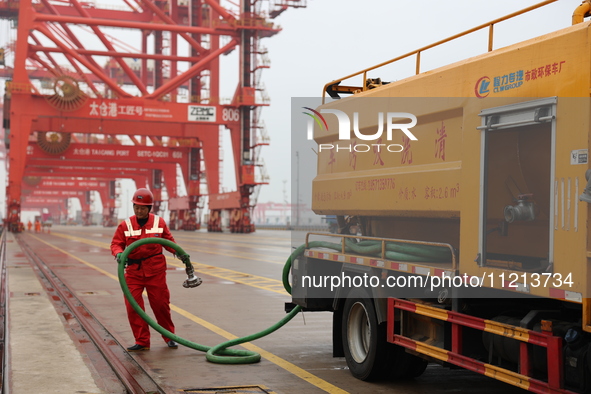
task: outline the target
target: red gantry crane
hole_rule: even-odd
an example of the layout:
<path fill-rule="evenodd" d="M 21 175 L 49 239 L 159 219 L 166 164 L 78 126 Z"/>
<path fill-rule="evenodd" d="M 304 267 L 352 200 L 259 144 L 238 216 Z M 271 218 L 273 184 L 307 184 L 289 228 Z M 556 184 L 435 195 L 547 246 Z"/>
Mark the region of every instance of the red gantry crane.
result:
<path fill-rule="evenodd" d="M 40 211 L 47 210 L 47 214 L 52 218 L 56 218 L 67 217 L 68 211 L 67 198 L 49 197 L 27 197 L 23 200 L 22 207 L 23 211 Z M 20 227 L 24 227 L 25 223 L 24 224 Z"/>
<path fill-rule="evenodd" d="M 112 214 L 115 207 L 115 180 L 100 180 L 64 178 L 25 177 L 23 187 L 23 193 L 25 200 L 30 197 L 35 200 L 62 198 L 60 199 L 78 198 L 81 203 L 83 224 L 90 225 L 90 205 L 92 202 L 91 191 L 95 191 L 99 193 L 103 206 L 103 224 L 107 226 L 115 226 L 115 222 L 111 223 L 107 221 L 115 219 Z M 65 219 L 62 212 L 58 212 L 57 216 L 51 215 L 54 220 Z M 58 205 L 67 207 L 67 203 L 64 201 Z"/>
<path fill-rule="evenodd" d="M 259 187 L 269 181 L 260 167 L 260 147 L 269 143 L 260 126 L 260 108 L 268 104 L 260 84 L 260 72 L 269 65 L 263 60 L 266 51 L 260 45 L 260 39 L 276 34 L 280 29 L 266 18 L 259 0 L 243 0 L 222 5 L 219 0 L 123 0 L 118 8 L 102 8 L 93 2 L 46 0 L 0 0 L 0 17 L 18 19 L 16 44 L 12 46 L 15 66 L 11 69 L 5 67 L 0 75 L 11 75 L 12 79 L 6 84 L 3 117 L 8 153 L 7 226 L 18 232 L 23 188 L 22 181 L 25 176 L 57 176 L 90 178 L 114 176 L 115 168 L 120 170 L 119 178 L 149 175 L 149 187 L 159 195 L 163 180 L 174 202 L 175 217 L 196 218 L 205 194 L 209 196 L 209 231 L 221 231 L 221 211 L 230 210 L 230 229 L 234 232 L 252 232 L 254 228 L 251 217 Z M 187 196 L 176 196 L 176 183 L 162 173 L 165 163 L 156 163 L 153 157 L 143 157 L 136 161 L 90 154 L 86 161 L 93 161 L 92 166 L 63 156 L 73 156 L 76 144 L 90 144 L 89 151 L 111 149 L 116 145 L 142 150 L 157 147 L 168 149 L 186 148 L 193 152 L 188 168 L 182 168 Z M 236 192 L 220 193 L 220 127 L 229 128 L 235 166 Z M 225 102 L 220 97 L 220 58 L 236 49 L 239 55 L 239 77 L 232 99 Z M 289 7 L 304 7 L 306 1 L 283 0 L 270 3 L 269 13 L 273 18 Z M 137 41 L 142 50 L 136 50 L 104 32 L 108 29 L 125 29 L 125 41 Z M 206 181 L 207 192 L 199 185 L 203 173 Z M 30 154 L 30 140 L 40 149 Z M 43 169 L 42 160 L 52 167 Z M 195 219 L 195 225 L 185 229 L 199 228 Z"/>
<path fill-rule="evenodd" d="M 152 212 L 159 214 L 162 198 L 162 179 L 166 181 L 169 200 L 178 198 L 177 171 L 177 166 L 182 170 L 183 174 L 197 174 L 194 180 L 185 177 L 184 181 L 189 188 L 189 195 L 194 195 L 198 192 L 200 174 L 199 169 L 194 167 L 199 164 L 200 148 L 190 147 L 133 146 L 125 145 L 72 143 L 67 151 L 58 155 L 52 155 L 45 152 L 38 144 L 29 142 L 28 154 L 30 159 L 24 172 L 28 176 L 43 177 L 49 175 L 74 175 L 80 172 L 114 178 L 129 177 L 135 180 L 137 187 L 150 187 L 154 195 L 154 204 Z M 198 223 L 195 215 L 190 216 L 185 212 L 179 213 L 177 208 L 168 206 L 171 211 L 170 227 L 174 229 L 194 230 L 198 228 Z M 103 205 L 103 222 L 111 224 L 116 222 L 114 215 L 114 205 L 110 204 L 105 191 L 100 189 L 92 189 L 99 192 Z M 143 175 L 143 180 L 136 178 Z M 178 218 L 183 223 L 177 223 Z M 114 158 L 106 161 L 105 158 Z M 89 220 L 83 223 L 90 224 Z"/>

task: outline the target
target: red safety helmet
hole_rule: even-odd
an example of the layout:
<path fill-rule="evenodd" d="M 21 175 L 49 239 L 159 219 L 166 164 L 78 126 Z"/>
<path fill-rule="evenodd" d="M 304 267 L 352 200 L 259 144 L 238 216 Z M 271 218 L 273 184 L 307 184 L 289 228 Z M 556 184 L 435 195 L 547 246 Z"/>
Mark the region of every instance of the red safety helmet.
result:
<path fill-rule="evenodd" d="M 149 206 L 153 205 L 154 198 L 152 192 L 149 190 L 145 188 L 141 188 L 137 190 L 136 191 L 133 196 L 132 202 L 137 205 L 142 205 Z"/>

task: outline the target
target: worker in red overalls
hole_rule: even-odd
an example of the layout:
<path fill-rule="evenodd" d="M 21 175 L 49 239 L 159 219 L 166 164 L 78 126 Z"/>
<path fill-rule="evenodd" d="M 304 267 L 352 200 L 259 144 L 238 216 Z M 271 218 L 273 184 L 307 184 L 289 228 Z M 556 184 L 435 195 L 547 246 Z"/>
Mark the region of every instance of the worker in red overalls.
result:
<path fill-rule="evenodd" d="M 135 249 L 128 255 L 125 277 L 130 293 L 141 308 L 145 311 L 142 293 L 146 289 L 149 302 L 159 325 L 172 333 L 176 332 L 171 318 L 170 301 L 170 295 L 166 281 L 166 260 L 162 250 L 163 246 L 159 244 L 146 244 Z M 121 255 L 125 248 L 133 242 L 143 238 L 158 237 L 175 242 L 164 220 L 156 215 L 150 213 L 153 203 L 153 195 L 148 189 L 140 188 L 134 193 L 132 201 L 135 215 L 119 224 L 111 243 L 111 252 L 121 264 Z M 128 351 L 135 351 L 150 350 L 150 335 L 148 323 L 141 318 L 133 309 L 129 302 L 125 299 L 129 322 L 135 338 L 135 345 L 127 348 Z M 169 348 L 178 348 L 177 343 L 163 335 L 164 340 Z M 175 250 L 169 247 L 163 247 L 175 255 Z M 182 257 L 189 259 L 188 255 Z"/>

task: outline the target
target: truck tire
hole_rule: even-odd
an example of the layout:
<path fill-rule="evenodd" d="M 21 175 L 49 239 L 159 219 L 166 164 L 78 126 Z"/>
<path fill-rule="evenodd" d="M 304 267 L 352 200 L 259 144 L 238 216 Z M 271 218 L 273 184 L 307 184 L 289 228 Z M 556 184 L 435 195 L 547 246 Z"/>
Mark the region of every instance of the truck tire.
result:
<path fill-rule="evenodd" d="M 348 367 L 355 378 L 366 381 L 382 377 L 387 368 L 386 358 L 387 354 L 386 329 L 385 324 L 378 324 L 374 304 L 365 290 L 361 289 L 353 289 L 349 294 L 344 304 L 342 322 L 342 336 L 344 352 Z"/>
<path fill-rule="evenodd" d="M 406 355 L 408 358 L 408 374 L 404 377 L 410 379 L 418 377 L 424 373 L 428 365 L 428 361 L 416 356 L 406 353 Z"/>
<path fill-rule="evenodd" d="M 407 353 L 403 347 L 389 343 L 387 345 L 388 350 L 386 363 L 387 365 L 387 377 L 393 380 L 406 379 L 410 379 L 418 377 L 423 374 L 427 367 L 428 361 L 417 356 Z"/>

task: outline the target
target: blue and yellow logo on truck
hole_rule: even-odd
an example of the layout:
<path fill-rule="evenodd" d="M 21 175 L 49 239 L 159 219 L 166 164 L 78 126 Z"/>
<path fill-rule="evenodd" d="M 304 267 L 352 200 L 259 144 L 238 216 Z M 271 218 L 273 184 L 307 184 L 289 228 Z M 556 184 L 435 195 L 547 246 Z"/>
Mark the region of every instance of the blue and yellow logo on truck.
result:
<path fill-rule="evenodd" d="M 491 79 L 489 76 L 484 76 L 478 79 L 475 85 L 474 90 L 476 97 L 481 98 L 485 98 L 491 93 L 501 93 L 510 90 L 520 88 L 524 83 L 552 77 L 562 72 L 563 66 L 566 61 L 562 60 L 524 70 L 525 69 L 518 70 L 502 75 L 495 76 Z"/>

